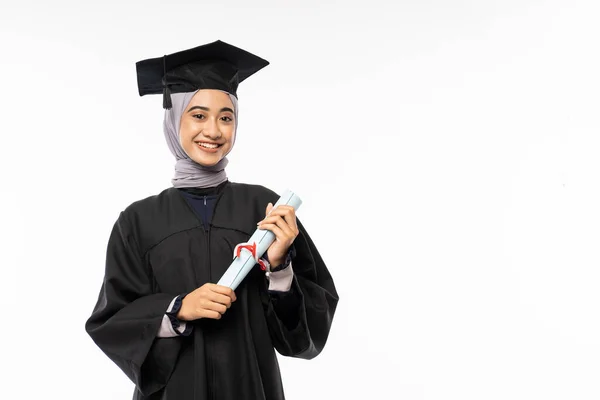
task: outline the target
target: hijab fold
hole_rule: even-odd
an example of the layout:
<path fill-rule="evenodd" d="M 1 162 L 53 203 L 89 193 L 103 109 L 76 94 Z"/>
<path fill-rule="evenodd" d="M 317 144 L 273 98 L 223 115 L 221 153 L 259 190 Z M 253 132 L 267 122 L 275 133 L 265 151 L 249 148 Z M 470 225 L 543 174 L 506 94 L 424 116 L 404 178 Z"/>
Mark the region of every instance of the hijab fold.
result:
<path fill-rule="evenodd" d="M 179 133 L 181 117 L 196 92 L 171 93 L 172 104 L 172 108 L 165 111 L 163 129 L 169 149 L 176 159 L 175 168 L 175 172 L 172 182 L 173 186 L 177 188 L 192 187 L 204 188 L 217 186 L 227 180 L 225 168 L 228 164 L 227 153 L 215 166 L 204 166 L 192 160 L 184 150 L 181 145 Z M 233 105 L 235 122 L 234 135 L 232 139 L 232 145 L 229 151 L 233 148 L 238 122 L 238 107 L 236 97 L 226 92 L 229 96 Z"/>

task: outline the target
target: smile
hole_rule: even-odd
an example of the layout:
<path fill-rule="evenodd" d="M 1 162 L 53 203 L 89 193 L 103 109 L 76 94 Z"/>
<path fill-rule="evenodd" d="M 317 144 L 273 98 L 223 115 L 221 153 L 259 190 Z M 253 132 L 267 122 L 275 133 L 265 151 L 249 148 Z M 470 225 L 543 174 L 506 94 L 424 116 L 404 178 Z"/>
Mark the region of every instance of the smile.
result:
<path fill-rule="evenodd" d="M 220 151 L 219 148 L 223 145 L 221 144 L 216 143 L 196 142 L 196 144 L 201 151 L 205 153 L 216 153 Z"/>
<path fill-rule="evenodd" d="M 212 143 L 201 143 L 197 142 L 198 146 L 203 147 L 209 149 L 215 149 L 221 146 L 220 144 Z"/>

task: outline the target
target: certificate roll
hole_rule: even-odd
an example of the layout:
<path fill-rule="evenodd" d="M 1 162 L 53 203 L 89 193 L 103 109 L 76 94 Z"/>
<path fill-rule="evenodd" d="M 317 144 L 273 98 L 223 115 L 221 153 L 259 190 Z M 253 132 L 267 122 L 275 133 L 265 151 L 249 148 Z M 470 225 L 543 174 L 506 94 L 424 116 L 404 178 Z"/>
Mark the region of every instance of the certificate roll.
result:
<path fill-rule="evenodd" d="M 244 278 L 257 263 L 257 259 L 263 256 L 275 239 L 275 235 L 271 231 L 265 230 L 257 229 L 246 244 L 251 245 L 256 245 L 256 259 L 248 248 L 242 248 L 239 257 L 235 257 L 232 263 L 217 283 L 219 285 L 230 287 L 231 289 L 235 290 Z M 293 191 L 286 190 L 275 204 L 273 210 L 280 205 L 287 205 L 291 206 L 297 211 L 302 203 L 301 199 Z"/>

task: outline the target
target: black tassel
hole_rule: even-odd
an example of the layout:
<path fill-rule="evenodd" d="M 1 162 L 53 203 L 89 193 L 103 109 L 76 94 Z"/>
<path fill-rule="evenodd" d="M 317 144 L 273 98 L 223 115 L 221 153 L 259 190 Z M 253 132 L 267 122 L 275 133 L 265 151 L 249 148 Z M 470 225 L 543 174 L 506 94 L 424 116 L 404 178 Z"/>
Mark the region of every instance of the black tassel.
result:
<path fill-rule="evenodd" d="M 163 55 L 163 75 L 164 73 L 163 80 L 163 108 L 166 109 L 172 109 L 171 92 L 169 88 L 168 89 L 167 76 L 166 59 L 167 55 Z"/>
<path fill-rule="evenodd" d="M 172 109 L 171 92 L 167 85 L 166 84 L 163 88 L 163 108 L 166 109 Z"/>

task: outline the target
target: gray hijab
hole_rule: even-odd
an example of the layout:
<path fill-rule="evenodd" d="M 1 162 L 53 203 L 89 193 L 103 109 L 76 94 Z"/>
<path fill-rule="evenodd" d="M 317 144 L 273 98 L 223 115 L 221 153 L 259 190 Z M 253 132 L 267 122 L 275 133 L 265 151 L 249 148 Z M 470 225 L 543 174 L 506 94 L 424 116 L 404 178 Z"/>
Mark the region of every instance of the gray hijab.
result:
<path fill-rule="evenodd" d="M 179 133 L 181 117 L 196 92 L 186 92 L 184 93 L 175 93 L 171 94 L 172 108 L 165 111 L 163 128 L 168 147 L 176 159 L 175 170 L 175 174 L 172 180 L 173 186 L 177 188 L 192 187 L 204 188 L 217 186 L 227 180 L 225 169 L 228 163 L 228 159 L 224 157 L 214 166 L 207 167 L 195 162 L 189 157 L 180 144 Z M 228 93 L 233 105 L 235 121 L 234 135 L 231 149 L 235 143 L 235 139 L 238 123 L 238 106 L 236 97 Z"/>

